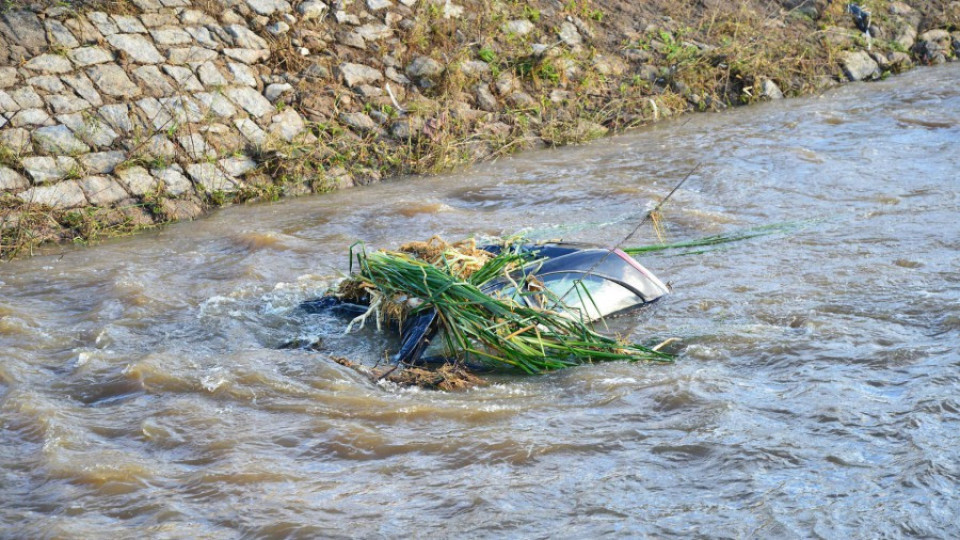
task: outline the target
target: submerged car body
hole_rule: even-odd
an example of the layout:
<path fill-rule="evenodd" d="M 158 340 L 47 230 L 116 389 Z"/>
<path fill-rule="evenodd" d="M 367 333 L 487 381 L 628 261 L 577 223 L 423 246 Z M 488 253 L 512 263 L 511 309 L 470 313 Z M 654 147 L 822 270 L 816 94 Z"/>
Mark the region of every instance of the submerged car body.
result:
<path fill-rule="evenodd" d="M 637 261 L 619 249 L 607 249 L 577 244 L 552 243 L 522 246 L 518 251 L 531 261 L 509 275 L 492 280 L 482 287 L 483 292 L 491 296 L 508 297 L 532 307 L 551 310 L 590 322 L 654 302 L 669 292 L 668 287 Z M 440 329 L 437 310 L 429 309 L 405 322 L 401 331 L 401 344 L 398 352 L 392 357 L 393 361 L 411 365 L 446 361 L 446 357 L 428 354 L 428 349 Z M 343 302 L 333 296 L 303 302 L 300 307 L 310 313 L 321 312 L 353 317 L 366 311 L 365 306 Z M 498 245 L 482 248 L 496 255 L 502 250 Z"/>

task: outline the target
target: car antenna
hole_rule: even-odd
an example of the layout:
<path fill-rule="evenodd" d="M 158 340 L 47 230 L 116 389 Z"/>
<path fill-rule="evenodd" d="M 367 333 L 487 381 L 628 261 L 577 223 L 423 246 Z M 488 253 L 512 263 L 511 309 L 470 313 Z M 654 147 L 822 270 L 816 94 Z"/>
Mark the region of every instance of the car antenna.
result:
<path fill-rule="evenodd" d="M 701 166 L 703 162 L 697 162 L 695 166 L 674 186 L 670 192 L 659 201 L 655 207 L 647 212 L 627 235 L 611 248 L 580 277 L 576 279 L 569 289 L 561 296 L 554 301 L 550 308 L 553 309 L 558 304 L 562 302 L 573 290 L 580 286 L 583 280 L 590 275 L 598 267 L 612 254 L 635 235 L 643 225 L 657 213 L 662 207 Z"/>

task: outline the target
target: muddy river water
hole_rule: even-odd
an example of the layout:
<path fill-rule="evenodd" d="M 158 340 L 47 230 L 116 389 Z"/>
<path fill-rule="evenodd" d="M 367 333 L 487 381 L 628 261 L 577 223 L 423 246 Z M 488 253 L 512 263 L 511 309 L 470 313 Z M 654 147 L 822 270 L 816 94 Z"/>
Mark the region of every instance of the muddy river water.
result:
<path fill-rule="evenodd" d="M 586 146 L 533 152 L 441 177 L 410 179 L 283 203 L 231 208 L 203 220 L 87 248 L 57 248 L 47 255 L 0 265 L 0 538 L 450 537 L 569 537 L 624 536 L 830 538 L 957 537 L 960 500 L 960 64 L 917 71 L 879 83 L 849 85 L 821 96 L 685 118 Z M 407 240 L 526 230 L 534 237 L 613 243 L 699 161 L 702 165 L 664 209 L 663 229 L 671 241 L 775 223 L 800 222 L 799 228 L 693 255 L 642 257 L 643 263 L 675 288 L 671 296 L 625 321 L 636 339 L 677 337 L 675 365 L 601 364 L 536 377 L 498 376 L 486 387 L 454 394 L 377 385 L 315 351 L 278 349 L 287 340 L 319 336 L 330 353 L 374 358 L 385 343 L 374 333 L 343 337 L 329 324 L 301 316 L 297 303 L 322 292 L 347 268 L 347 248 L 358 239 L 373 247 L 394 247 Z M 654 243 L 653 229 L 645 226 L 631 244 Z"/>

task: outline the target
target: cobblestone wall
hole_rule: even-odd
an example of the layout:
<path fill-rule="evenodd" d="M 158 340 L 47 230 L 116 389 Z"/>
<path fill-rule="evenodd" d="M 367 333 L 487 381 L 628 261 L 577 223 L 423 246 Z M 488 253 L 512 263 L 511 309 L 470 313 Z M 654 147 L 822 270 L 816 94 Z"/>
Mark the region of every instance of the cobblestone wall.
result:
<path fill-rule="evenodd" d="M 187 0 L 133 0 L 130 13 L 121 14 L 53 7 L 41 11 L 15 10 L 0 15 L 0 38 L 6 42 L 7 65 L 0 68 L 0 146 L 7 157 L 0 163 L 0 190 L 15 194 L 22 201 L 58 208 L 121 205 L 161 189 L 168 196 L 236 191 L 256 164 L 245 152 L 273 141 L 310 140 L 303 117 L 294 109 L 277 106 L 292 86 L 265 65 L 272 53 L 268 41 L 249 28 L 247 18 L 232 10 L 219 21 Z M 250 0 L 247 7 L 257 14 L 277 15 L 295 25 L 299 17 L 323 13 L 305 3 L 298 14 L 285 0 Z"/>

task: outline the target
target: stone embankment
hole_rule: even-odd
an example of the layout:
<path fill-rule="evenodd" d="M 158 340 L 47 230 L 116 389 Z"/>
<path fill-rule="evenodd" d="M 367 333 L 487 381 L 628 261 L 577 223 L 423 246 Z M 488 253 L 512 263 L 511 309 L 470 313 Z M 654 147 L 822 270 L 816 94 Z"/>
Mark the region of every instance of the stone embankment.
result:
<path fill-rule="evenodd" d="M 436 171 L 538 145 L 578 142 L 689 110 L 719 110 L 731 105 L 813 92 L 842 81 L 876 79 L 920 63 L 940 63 L 960 55 L 960 2 L 918 0 L 911 2 L 865 1 L 870 17 L 855 16 L 845 6 L 821 0 L 687 2 L 611 0 L 91 0 L 32 3 L 0 1 L 0 255 L 11 255 L 49 240 L 90 240 L 199 215 L 211 207 L 354 186 L 395 174 Z"/>

